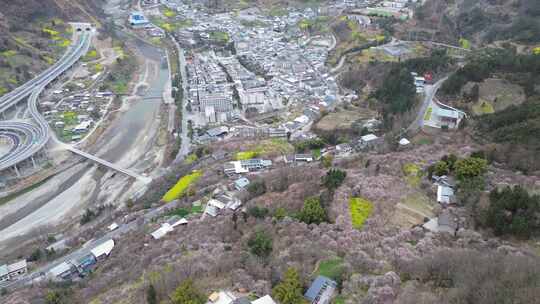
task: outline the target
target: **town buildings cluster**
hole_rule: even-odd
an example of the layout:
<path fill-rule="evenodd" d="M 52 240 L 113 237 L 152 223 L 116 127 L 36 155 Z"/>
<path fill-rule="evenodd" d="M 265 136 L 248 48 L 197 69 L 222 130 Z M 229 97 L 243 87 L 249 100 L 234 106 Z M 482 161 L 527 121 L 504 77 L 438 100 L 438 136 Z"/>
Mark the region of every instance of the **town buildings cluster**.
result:
<path fill-rule="evenodd" d="M 40 104 L 44 111 L 43 114 L 59 138 L 66 142 L 76 142 L 82 139 L 94 126 L 98 120 L 105 116 L 110 106 L 114 96 L 112 92 L 104 91 L 84 91 L 72 93 L 68 90 L 56 90 L 50 99 Z"/>
<path fill-rule="evenodd" d="M 300 106 L 309 108 L 318 114 L 322 109 L 332 106 L 339 98 L 338 84 L 325 65 L 328 52 L 335 44 L 335 37 L 317 37 L 318 43 L 310 43 L 312 39 L 298 25 L 303 20 L 313 20 L 319 17 L 319 12 L 310 8 L 302 9 L 288 9 L 283 16 L 266 16 L 256 9 L 249 9 L 234 13 L 208 14 L 206 10 L 200 8 L 201 3 L 168 0 L 161 2 L 177 13 L 176 18 L 183 20 L 190 20 L 189 25 L 175 31 L 174 36 L 178 42 L 191 51 L 187 58 L 188 90 L 187 102 L 189 102 L 190 118 L 195 128 L 204 128 L 240 120 L 245 124 L 258 129 L 240 133 L 245 136 L 279 134 L 278 137 L 286 136 L 287 132 L 294 132 L 315 119 L 317 115 L 301 115 L 272 126 L 262 126 L 251 123 L 250 119 L 258 114 L 273 113 L 285 114 L 290 107 Z"/>

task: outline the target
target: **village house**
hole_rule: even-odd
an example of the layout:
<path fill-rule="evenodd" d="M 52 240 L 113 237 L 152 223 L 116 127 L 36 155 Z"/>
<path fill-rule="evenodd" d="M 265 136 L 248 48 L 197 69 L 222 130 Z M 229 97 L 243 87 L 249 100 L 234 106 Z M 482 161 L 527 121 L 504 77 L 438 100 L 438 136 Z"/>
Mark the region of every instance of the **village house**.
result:
<path fill-rule="evenodd" d="M 27 264 L 26 260 L 21 260 L 14 263 L 6 265 L 1 265 L 0 268 L 0 282 L 16 279 L 18 277 L 23 275 L 27 273 Z"/>
<path fill-rule="evenodd" d="M 306 292 L 304 296 L 310 303 L 315 304 L 329 304 L 337 287 L 337 283 L 334 281 L 324 276 L 318 276 L 312 283 L 308 290 Z"/>

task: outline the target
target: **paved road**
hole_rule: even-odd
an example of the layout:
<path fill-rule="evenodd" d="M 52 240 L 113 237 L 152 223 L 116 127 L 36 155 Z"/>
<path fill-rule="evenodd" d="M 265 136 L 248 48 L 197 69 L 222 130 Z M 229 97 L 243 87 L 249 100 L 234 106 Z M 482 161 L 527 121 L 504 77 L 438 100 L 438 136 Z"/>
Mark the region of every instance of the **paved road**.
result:
<path fill-rule="evenodd" d="M 29 95 L 28 100 L 28 108 L 34 124 L 24 122 L 8 121 L 4 121 L 0 122 L 0 130 L 6 130 L 19 133 L 19 144 L 8 154 L 0 158 L 0 171 L 14 166 L 20 162 L 30 158 L 44 147 L 50 137 L 50 130 L 47 122 L 38 111 L 37 104 L 39 96 L 48 84 L 58 77 L 78 61 L 81 56 L 87 51 L 90 45 L 90 40 L 91 32 L 83 32 L 80 36 L 75 45 L 69 49 L 57 63 L 18 88 L 0 98 L 0 113 L 5 112 L 24 98 Z"/>
<path fill-rule="evenodd" d="M 414 121 L 409 126 L 405 131 L 411 131 L 415 132 L 422 128 L 424 123 L 424 116 L 426 111 L 428 107 L 431 103 L 438 90 L 443 83 L 448 77 L 444 77 L 432 85 L 425 85 L 425 96 L 421 106 Z"/>
<path fill-rule="evenodd" d="M 185 58 L 184 51 L 180 46 L 174 37 L 171 38 L 177 49 L 178 56 L 179 62 L 179 71 L 181 75 L 182 81 L 183 98 L 182 99 L 182 108 L 181 135 L 180 133 L 181 141 L 181 146 L 178 154 L 176 157 L 175 162 L 178 162 L 182 160 L 190 153 L 191 145 L 191 138 L 189 137 L 187 107 L 187 98 L 188 94 L 187 87 L 188 83 Z"/>
<path fill-rule="evenodd" d="M 176 208 L 180 202 L 177 200 L 152 210 L 146 213 L 139 218 L 124 224 L 120 224 L 118 229 L 105 233 L 103 236 L 85 243 L 82 247 L 64 256 L 39 267 L 16 281 L 4 283 L 0 283 L 0 288 L 15 288 L 32 283 L 33 282 L 42 280 L 50 270 L 62 263 L 79 259 L 91 253 L 91 250 L 97 246 L 111 239 L 118 240 L 123 235 L 131 231 L 137 230 L 141 225 L 141 217 L 143 223 L 147 224 L 151 222 L 155 219 L 165 214 L 168 210 Z"/>

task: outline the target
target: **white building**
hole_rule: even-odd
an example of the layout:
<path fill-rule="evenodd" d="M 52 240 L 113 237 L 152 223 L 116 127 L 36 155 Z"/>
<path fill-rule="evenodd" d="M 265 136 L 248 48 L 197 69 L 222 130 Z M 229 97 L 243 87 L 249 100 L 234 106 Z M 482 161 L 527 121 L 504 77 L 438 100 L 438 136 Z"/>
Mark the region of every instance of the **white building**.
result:
<path fill-rule="evenodd" d="M 102 243 L 91 250 L 91 252 L 97 260 L 105 258 L 109 256 L 113 249 L 115 245 L 115 241 L 111 239 L 107 241 Z"/>

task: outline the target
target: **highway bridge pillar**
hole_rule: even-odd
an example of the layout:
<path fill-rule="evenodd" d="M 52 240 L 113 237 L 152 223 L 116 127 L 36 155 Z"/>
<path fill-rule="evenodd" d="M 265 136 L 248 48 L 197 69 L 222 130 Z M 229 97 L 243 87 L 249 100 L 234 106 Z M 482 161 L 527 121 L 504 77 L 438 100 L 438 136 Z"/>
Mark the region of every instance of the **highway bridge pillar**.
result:
<path fill-rule="evenodd" d="M 34 168 L 38 167 L 37 166 L 33 155 L 31 158 L 31 160 Z"/>
<path fill-rule="evenodd" d="M 14 169 L 17 175 L 17 177 L 20 177 L 21 176 L 19 171 L 16 164 L 15 166 L 14 164 Z"/>

